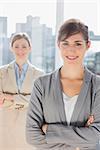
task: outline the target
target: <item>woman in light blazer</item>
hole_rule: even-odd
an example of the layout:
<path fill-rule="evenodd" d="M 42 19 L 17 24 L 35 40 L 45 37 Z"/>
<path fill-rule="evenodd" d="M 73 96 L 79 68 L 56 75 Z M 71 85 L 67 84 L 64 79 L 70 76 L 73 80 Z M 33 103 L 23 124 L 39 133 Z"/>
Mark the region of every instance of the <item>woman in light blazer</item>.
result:
<path fill-rule="evenodd" d="M 96 150 L 96 145 L 99 139 L 100 135 L 100 77 L 99 77 L 91 72 L 84 66 L 83 62 L 84 56 L 86 52 L 90 46 L 90 43 L 88 33 L 88 27 L 83 23 L 79 20 L 75 19 L 69 19 L 61 26 L 58 35 L 58 45 L 61 56 L 63 60 L 63 65 L 57 70 L 43 77 L 41 77 L 34 82 L 33 90 L 31 96 L 27 117 L 26 130 L 26 134 L 27 142 L 34 146 L 40 150 L 48 150 L 46 149 L 55 150 L 74 150 L 78 149 L 83 150 Z"/>
<path fill-rule="evenodd" d="M 9 64 L 8 64 L 4 66 L 0 67 L 0 149 L 3 150 L 31 150 L 31 146 L 30 145 L 26 143 L 25 136 L 25 127 L 26 113 L 29 102 L 33 84 L 36 78 L 43 74 L 43 72 L 31 64 L 28 59 L 29 53 L 31 52 L 31 48 L 32 48 L 30 39 L 26 33 L 15 33 L 11 38 L 11 50 L 14 54 L 15 56 L 15 60 Z"/>

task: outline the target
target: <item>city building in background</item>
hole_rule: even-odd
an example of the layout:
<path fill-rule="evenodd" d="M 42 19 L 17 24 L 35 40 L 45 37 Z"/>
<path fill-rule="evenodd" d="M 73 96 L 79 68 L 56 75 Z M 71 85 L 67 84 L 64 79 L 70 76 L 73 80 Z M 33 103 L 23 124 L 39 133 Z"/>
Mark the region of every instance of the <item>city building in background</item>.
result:
<path fill-rule="evenodd" d="M 56 53 L 57 49 L 58 50 L 55 43 L 56 39 L 52 32 L 52 28 L 47 27 L 46 24 L 40 24 L 40 17 L 33 17 L 29 15 L 29 16 L 26 17 L 26 22 L 24 23 L 16 23 L 16 32 L 25 32 L 30 36 L 32 43 L 32 51 L 29 58 L 33 65 L 34 65 L 42 69 L 46 72 L 50 72 L 54 70 L 57 66 L 55 64 L 55 60 L 57 56 Z M 7 17 L 0 17 L 0 39 L 0 65 L 4 65 L 10 62 L 14 59 L 12 54 L 9 49 L 10 49 L 9 45 L 10 41 L 9 37 L 7 37 Z M 100 51 L 96 49 L 96 46 L 92 48 L 94 49 L 95 47 L 95 52 L 92 52 L 90 49 L 90 53 L 86 55 L 85 59 L 84 60 L 85 65 L 92 71 L 95 73 L 100 74 L 100 52 L 97 51 Z M 93 31 L 90 31 L 90 39 L 91 41 L 97 43 L 95 44 L 100 43 L 100 35 L 95 35 Z"/>
<path fill-rule="evenodd" d="M 56 37 L 55 44 L 56 49 L 55 52 L 55 68 L 57 68 L 61 66 L 62 64 L 62 60 L 59 54 L 59 51 L 57 45 L 57 39 L 59 27 L 60 27 L 64 20 L 64 0 L 57 0 L 56 9 L 56 26 L 55 33 Z"/>
<path fill-rule="evenodd" d="M 89 34 L 91 40 L 94 41 L 99 41 L 100 43 L 100 35 L 95 35 L 93 31 L 90 31 Z"/>
<path fill-rule="evenodd" d="M 0 37 L 7 37 L 7 17 L 0 17 Z"/>
<path fill-rule="evenodd" d="M 64 16 L 65 6 L 67 3 L 70 7 L 69 2 L 68 3 L 64 0 L 57 0 L 53 3 L 53 7 L 55 2 L 56 5 L 55 6 L 56 9 L 55 14 L 55 31 L 53 34 L 53 29 L 45 24 L 41 24 L 40 21 L 41 18 L 38 16 L 34 17 L 30 15 L 24 15 L 26 16 L 26 20 L 25 22 L 19 21 L 14 23 L 16 23 L 14 32 L 25 32 L 30 36 L 32 43 L 32 51 L 29 57 L 30 60 L 32 64 L 42 69 L 46 72 L 50 72 L 58 68 L 62 63 L 62 61 L 59 55 L 58 48 L 56 42 L 57 35 L 59 27 L 62 23 L 64 21 L 64 17 L 67 16 L 66 18 L 68 17 L 67 15 L 71 14 L 69 9 L 69 14 L 68 13 Z M 1 15 L 0 18 L 0 66 L 3 65 L 4 65 L 10 62 L 14 59 L 12 53 L 9 51 L 10 47 L 9 49 L 10 40 L 7 34 L 8 22 L 8 17 L 6 16 Z M 87 53 L 87 54 L 84 60 L 85 65 L 88 66 L 89 69 L 98 74 L 100 74 L 100 49 L 100 35 L 96 35 L 95 36 L 94 31 L 90 31 L 90 38 L 92 45 L 90 48 L 90 53 Z M 98 0 L 94 3 L 93 8 L 95 4 L 95 6 L 98 6 L 97 10 L 100 10 L 99 7 L 99 0 Z M 78 2 L 76 2 L 73 0 L 71 4 L 74 3 L 76 4 Z M 85 0 L 81 1 L 83 5 L 84 1 Z M 100 13 L 97 14 L 99 17 Z M 77 9 L 78 8 L 74 7 L 72 8 L 76 8 Z M 13 6 L 15 5 L 10 5 Z M 94 26 L 96 23 L 95 21 L 95 23 Z M 98 23 L 97 26 L 98 28 Z"/>
<path fill-rule="evenodd" d="M 88 69 L 92 71 L 92 72 L 97 74 L 100 75 L 100 52 L 95 52 L 97 53 L 88 54 L 85 58 L 84 62 Z"/>
<path fill-rule="evenodd" d="M 46 72 L 50 72 L 54 70 L 55 68 L 55 37 L 52 32 L 52 28 L 47 27 L 45 24 L 40 24 L 40 18 L 38 17 L 27 16 L 26 19 L 26 23 L 16 23 L 16 31 L 14 32 L 25 32 L 30 36 L 32 43 L 32 51 L 29 57 L 29 58 L 33 65 L 34 65 L 42 69 Z M 4 65 L 10 62 L 14 59 L 14 57 L 10 51 L 10 40 L 7 36 L 7 17 L 0 17 L 0 37 L 0 65 Z M 11 34 L 13 34 L 12 32 Z"/>
<path fill-rule="evenodd" d="M 47 27 L 45 24 L 40 24 L 40 17 L 33 17 L 29 15 L 26 19 L 26 23 L 16 23 L 16 32 L 25 32 L 30 36 L 32 43 L 32 51 L 30 57 L 31 58 L 29 58 L 32 63 L 33 64 L 38 67 L 42 69 L 46 72 L 49 72 L 54 70 L 55 66 L 55 37 L 52 32 L 52 28 Z"/>
<path fill-rule="evenodd" d="M 7 42 L 7 17 L 0 17 L 0 65 L 4 64 L 3 63 L 3 59 L 5 59 L 4 54 L 4 53 L 8 47 Z M 7 61 L 5 60 L 4 60 L 5 62 Z"/>

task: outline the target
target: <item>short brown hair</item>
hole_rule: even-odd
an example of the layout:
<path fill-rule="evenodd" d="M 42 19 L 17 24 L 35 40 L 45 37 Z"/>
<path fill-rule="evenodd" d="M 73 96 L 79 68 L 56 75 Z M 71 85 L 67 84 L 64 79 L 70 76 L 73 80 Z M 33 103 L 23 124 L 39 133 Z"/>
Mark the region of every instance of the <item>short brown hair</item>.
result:
<path fill-rule="evenodd" d="M 80 33 L 82 34 L 85 41 L 88 42 L 89 38 L 88 31 L 88 26 L 87 26 L 79 20 L 77 19 L 70 19 L 66 21 L 65 21 L 60 28 L 58 34 L 58 42 L 63 41 L 69 37 L 75 34 Z"/>
<path fill-rule="evenodd" d="M 21 32 L 13 34 L 12 34 L 10 42 L 11 47 L 13 47 L 13 43 L 17 40 L 21 39 L 25 39 L 28 43 L 30 47 L 31 46 L 31 42 L 30 38 L 27 33 Z"/>

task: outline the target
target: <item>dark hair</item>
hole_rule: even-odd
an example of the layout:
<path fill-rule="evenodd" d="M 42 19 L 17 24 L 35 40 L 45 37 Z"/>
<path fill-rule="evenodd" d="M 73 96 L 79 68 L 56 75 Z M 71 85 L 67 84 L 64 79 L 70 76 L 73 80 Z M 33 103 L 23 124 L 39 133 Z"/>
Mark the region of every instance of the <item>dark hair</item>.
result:
<path fill-rule="evenodd" d="M 81 33 L 82 34 L 85 41 L 88 42 L 89 38 L 88 31 L 88 26 L 87 26 L 79 20 L 77 19 L 70 19 L 66 21 L 65 21 L 60 28 L 58 34 L 58 42 L 63 41 L 69 37 L 78 33 Z"/>
<path fill-rule="evenodd" d="M 10 42 L 11 48 L 13 45 L 13 44 L 16 40 L 23 39 L 24 39 L 28 42 L 29 46 L 31 46 L 31 42 L 30 38 L 27 33 L 21 32 L 19 33 L 12 34 Z"/>

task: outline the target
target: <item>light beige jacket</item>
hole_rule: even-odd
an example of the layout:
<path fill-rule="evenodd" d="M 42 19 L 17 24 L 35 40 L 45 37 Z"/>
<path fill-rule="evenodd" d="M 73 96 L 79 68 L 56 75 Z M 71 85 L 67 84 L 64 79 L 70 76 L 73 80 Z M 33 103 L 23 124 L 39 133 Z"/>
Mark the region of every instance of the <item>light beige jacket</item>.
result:
<path fill-rule="evenodd" d="M 27 109 L 30 98 L 30 96 L 32 89 L 33 83 L 37 77 L 38 77 L 43 74 L 43 72 L 35 67 L 31 64 L 28 61 L 29 66 L 24 80 L 20 91 L 18 91 L 16 80 L 15 72 L 14 67 L 14 62 L 11 62 L 10 64 L 3 66 L 0 69 L 0 91 L 1 93 L 12 94 L 14 95 L 14 102 L 6 101 L 6 99 L 2 108 L 0 108 L 0 150 L 31 150 L 31 147 L 26 143 L 25 136 L 25 131 L 26 113 Z M 23 106 L 22 107 L 21 109 L 15 109 L 19 107 L 19 106 Z"/>

